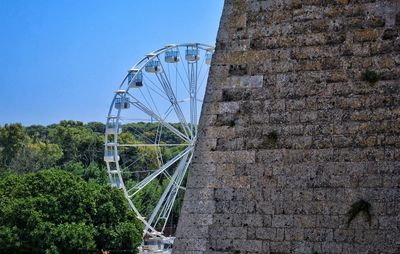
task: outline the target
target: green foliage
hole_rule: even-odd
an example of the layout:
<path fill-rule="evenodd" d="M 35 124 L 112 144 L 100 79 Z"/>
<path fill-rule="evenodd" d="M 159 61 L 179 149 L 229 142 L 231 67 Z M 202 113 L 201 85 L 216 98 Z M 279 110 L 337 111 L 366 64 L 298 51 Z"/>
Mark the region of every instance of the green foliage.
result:
<path fill-rule="evenodd" d="M 51 143 L 58 144 L 63 150 L 63 156 L 61 160 L 62 164 L 69 161 L 81 161 L 84 165 L 88 165 L 92 162 L 102 163 L 101 157 L 103 153 L 103 137 L 99 135 L 94 132 L 89 128 L 85 127 L 82 123 L 78 122 L 70 121 L 62 121 L 60 124 L 49 130 L 48 138 Z"/>
<path fill-rule="evenodd" d="M 61 121 L 60 123 L 47 126 L 35 125 L 24 127 L 19 124 L 0 126 L 0 171 L 6 171 L 21 174 L 56 169 L 63 170 L 81 178 L 87 182 L 108 185 L 108 177 L 103 158 L 105 124 L 97 122 L 84 123 L 77 121 Z M 151 170 L 158 168 L 157 150 L 153 147 L 120 147 L 119 152 L 121 157 L 120 165 L 123 170 L 124 181 L 127 186 L 132 186 L 136 179 L 145 177 Z M 158 127 L 157 123 L 146 123 L 140 122 L 123 125 L 123 131 L 118 137 L 118 143 L 135 144 L 154 141 Z M 147 186 L 135 200 L 137 207 L 147 215 L 150 215 L 151 210 L 158 200 L 167 184 L 166 176 L 160 175 L 157 180 Z M 14 247 L 20 242 L 17 228 L 10 227 L 2 228 L 0 223 L 0 237 L 2 241 L 0 246 L 4 246 L 8 243 L 15 242 Z M 183 198 L 183 192 L 179 192 L 171 214 L 171 220 L 167 225 L 176 225 Z M 162 147 L 161 151 L 164 162 L 169 160 L 182 151 L 183 147 Z M 114 235 L 110 235 L 108 229 L 100 226 L 95 228 L 95 232 L 101 232 L 102 239 L 94 238 L 95 244 L 104 240 L 104 244 L 112 242 Z M 182 143 L 181 139 L 167 129 L 163 129 L 162 140 L 171 143 Z M 47 247 L 48 253 L 64 252 L 59 245 Z M 62 227 L 65 231 L 74 227 L 82 227 L 77 221 L 74 225 L 66 224 Z M 47 231 L 51 232 L 59 230 L 46 224 L 41 225 L 48 226 Z M 119 227 L 118 232 L 124 232 L 130 225 Z M 46 196 L 43 201 L 38 198 L 34 200 L 46 203 L 50 199 Z M 183 131 L 179 124 L 171 124 L 177 129 Z M 76 241 L 68 238 L 66 233 L 64 242 Z M 113 216 L 107 215 L 111 221 Z M 116 242 L 111 246 L 118 246 Z M 125 242 L 129 242 L 129 236 Z M 67 194 L 64 199 L 68 200 Z M 90 232 L 88 227 L 85 231 Z M 61 209 L 56 211 L 62 213 Z M 42 235 L 44 239 L 48 236 Z M 112 234 L 117 234 L 115 230 Z M 25 210 L 29 211 L 30 207 Z"/>
<path fill-rule="evenodd" d="M 90 164 L 90 165 L 86 167 L 80 162 L 72 162 L 72 161 L 64 164 L 61 168 L 62 169 L 75 175 L 79 176 L 86 181 L 92 181 L 101 184 L 107 184 L 108 180 L 107 173 L 105 169 L 100 167 L 95 163 L 94 162 Z"/>
<path fill-rule="evenodd" d="M 98 122 L 91 122 L 87 123 L 86 127 L 87 127 L 93 131 L 93 132 L 100 133 L 102 135 L 104 135 L 106 127 L 104 123 Z"/>
<path fill-rule="evenodd" d="M 372 84 L 375 84 L 378 80 L 379 82 L 380 77 L 379 74 L 374 71 L 369 70 L 367 69 L 363 74 L 363 79 L 367 81 Z"/>
<path fill-rule="evenodd" d="M 37 142 L 37 140 L 46 140 L 46 138 L 48 134 L 49 129 L 46 127 L 42 125 L 32 125 L 24 128 L 27 135 L 33 139 L 33 142 Z"/>
<path fill-rule="evenodd" d="M 162 194 L 164 188 L 166 187 L 167 183 L 166 181 L 162 181 L 160 185 L 160 183 L 156 181 L 151 181 L 145 188 L 143 192 L 139 192 L 134 198 L 134 202 L 135 206 L 141 208 L 140 210 L 143 211 L 143 216 L 148 217 L 149 217 L 154 207 Z"/>
<path fill-rule="evenodd" d="M 351 208 L 348 213 L 348 218 L 347 225 L 349 226 L 351 222 L 359 213 L 363 213 L 365 217 L 367 222 L 371 223 L 371 216 L 370 211 L 371 205 L 370 203 L 362 199 L 352 204 Z"/>
<path fill-rule="evenodd" d="M 141 137 L 136 141 L 141 142 L 145 142 L 149 140 L 154 140 L 155 138 L 158 125 L 157 123 L 148 123 L 139 122 L 135 123 L 131 123 L 123 125 L 123 131 L 129 133 L 134 134 Z M 170 131 L 164 128 L 161 140 L 163 140 L 168 143 L 178 143 L 182 140 Z M 170 124 L 182 132 L 183 132 L 182 126 L 179 124 Z M 137 134 L 141 134 L 142 135 L 137 135 Z"/>
<path fill-rule="evenodd" d="M 88 167 L 93 163 L 100 165 L 104 165 L 103 157 L 104 145 L 104 138 L 105 124 L 97 122 L 91 122 L 85 125 L 81 122 L 77 121 L 66 120 L 59 123 L 47 126 L 35 125 L 24 127 L 19 124 L 10 124 L 0 128 L 0 168 L 7 169 L 19 172 L 29 172 L 56 167 L 63 167 L 63 165 L 70 162 L 74 163 L 76 162 L 81 163 L 83 167 Z M 123 126 L 124 132 L 118 136 L 118 142 L 128 144 L 135 144 L 154 140 L 158 126 L 156 123 L 146 123 L 140 122 L 127 124 Z M 127 165 L 138 160 L 135 164 L 135 168 L 155 168 L 156 157 L 155 149 L 150 148 L 140 148 L 120 149 L 121 157 L 126 159 L 120 163 Z M 165 142 L 174 143 L 179 143 L 182 141 L 168 130 L 163 130 L 162 138 Z M 163 148 L 162 153 L 167 161 L 182 150 L 179 147 Z M 180 124 L 171 124 L 176 128 L 181 130 Z M 153 161 L 153 164 L 147 165 L 147 161 Z M 141 158 L 137 157 L 140 153 Z"/>
<path fill-rule="evenodd" d="M 8 166 L 11 162 L 15 155 L 23 148 L 26 143 L 28 136 L 24 133 L 23 128 L 21 124 L 9 124 L 11 125 L 6 124 L 3 128 L 0 129 L 0 142 L 2 162 L 2 166 Z"/>
<path fill-rule="evenodd" d="M 66 223 L 60 224 L 55 226 L 50 229 L 50 237 L 51 243 L 50 248 L 46 249 L 47 252 L 65 253 L 85 251 L 96 249 L 96 244 L 94 240 L 95 228 L 91 225 L 87 225 L 81 222 L 77 223 L 71 222 L 73 223 Z"/>
<path fill-rule="evenodd" d="M 26 144 L 23 148 L 19 150 L 12 160 L 8 168 L 17 172 L 32 172 L 37 171 L 44 168 L 44 169 L 56 166 L 58 161 L 62 158 L 63 154 L 62 149 L 56 144 L 48 144 L 40 141 L 37 143 L 30 143 Z"/>
<path fill-rule="evenodd" d="M 0 180 L 0 239 L 1 253 L 73 253 L 104 249 L 130 249 L 135 250 L 141 241 L 141 225 L 127 205 L 123 193 L 106 185 L 99 185 L 91 181 L 87 182 L 72 174 L 59 170 L 48 170 L 19 176 L 12 174 L 4 175 Z"/>

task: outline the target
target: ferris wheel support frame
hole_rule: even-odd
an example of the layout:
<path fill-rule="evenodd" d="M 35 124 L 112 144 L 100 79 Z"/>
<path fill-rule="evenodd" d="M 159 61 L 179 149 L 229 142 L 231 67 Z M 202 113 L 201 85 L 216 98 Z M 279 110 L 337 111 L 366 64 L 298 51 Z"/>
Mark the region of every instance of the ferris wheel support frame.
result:
<path fill-rule="evenodd" d="M 145 226 L 143 234 L 149 234 L 163 237 L 162 233 L 166 226 L 168 218 L 173 208 L 179 189 L 184 189 L 181 185 L 193 157 L 193 151 L 195 143 L 197 139 L 197 128 L 198 112 L 197 112 L 198 77 L 200 73 L 198 67 L 198 59 L 191 61 L 187 60 L 187 70 L 181 61 L 188 79 L 188 87 L 190 106 L 190 112 L 189 121 L 187 121 L 177 99 L 172 86 L 172 83 L 160 58 L 161 54 L 177 48 L 180 55 L 179 48 L 186 47 L 187 51 L 191 48 L 198 51 L 200 49 L 206 52 L 212 52 L 214 48 L 208 45 L 200 43 L 184 43 L 186 44 L 169 45 L 154 51 L 148 54 L 135 64 L 131 69 L 135 74 L 124 78 L 114 96 L 108 113 L 105 137 L 105 159 L 107 166 L 108 175 L 111 183 L 116 183 L 116 187 L 121 188 L 130 206 L 136 214 L 138 218 Z M 128 102 L 127 108 L 130 105 L 154 119 L 159 123 L 158 128 L 164 127 L 181 139 L 182 144 L 160 144 L 161 132 L 157 131 L 156 139 L 153 144 L 118 144 L 118 136 L 122 125 L 121 118 L 121 112 L 124 106 L 117 109 L 116 115 L 112 115 L 113 109 L 117 102 L 122 103 Z M 154 72 L 163 91 L 171 104 L 170 107 L 175 113 L 179 120 L 182 131 L 175 127 L 164 119 L 129 92 L 130 87 L 129 79 L 134 80 L 140 75 L 142 75 L 143 69 L 152 61 L 159 61 L 161 70 L 154 68 Z M 159 168 L 129 189 L 126 188 L 119 163 L 119 147 L 140 147 L 145 146 L 155 147 L 157 155 L 156 157 Z M 161 174 L 165 174 L 169 181 L 148 220 L 145 219 L 134 205 L 132 198 L 156 178 Z M 164 146 L 182 146 L 186 148 L 169 160 L 164 163 L 160 147 Z M 178 164 L 173 174 L 171 176 L 166 170 L 178 162 Z M 161 231 L 154 229 L 162 219 L 164 220 Z M 128 88 L 125 90 L 120 90 L 128 82 Z M 181 75 L 178 73 L 181 80 L 183 81 Z M 113 135 L 113 137 L 109 139 L 109 135 Z"/>

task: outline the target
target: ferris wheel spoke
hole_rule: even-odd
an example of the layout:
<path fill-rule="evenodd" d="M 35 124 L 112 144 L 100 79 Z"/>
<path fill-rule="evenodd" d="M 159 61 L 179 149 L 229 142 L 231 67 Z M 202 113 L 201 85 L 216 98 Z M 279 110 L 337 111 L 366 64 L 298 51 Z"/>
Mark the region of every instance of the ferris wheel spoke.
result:
<path fill-rule="evenodd" d="M 161 124 L 181 138 L 186 141 L 190 141 L 189 137 L 182 133 L 177 129 L 170 124 L 168 123 L 158 115 L 155 113 L 145 105 L 138 100 L 130 94 L 128 92 L 127 94 L 136 101 L 132 102 L 130 102 L 132 105 L 136 107 L 143 112 L 147 114 L 151 117 L 155 119 L 161 123 Z"/>
<path fill-rule="evenodd" d="M 154 111 L 154 109 L 153 109 L 151 104 L 148 101 L 144 95 L 141 89 L 139 90 L 141 95 L 142 95 L 142 97 L 146 103 L 146 104 L 149 108 L 150 110 Z M 159 112 L 157 107 L 152 99 L 153 98 L 151 97 L 149 98 L 152 100 L 153 104 L 154 107 L 157 114 L 160 115 L 160 112 Z M 148 90 L 147 87 L 146 89 Z"/>
<path fill-rule="evenodd" d="M 191 137 L 192 136 L 193 136 L 188 125 L 183 113 L 177 101 L 176 95 L 174 94 L 173 89 L 171 85 L 171 83 L 166 74 L 165 71 L 161 71 L 161 72 L 156 74 L 157 77 L 164 90 L 165 94 L 169 97 L 170 102 L 173 106 L 175 112 L 185 132 L 185 134 L 189 136 L 188 133 L 189 132 Z M 157 57 L 159 61 L 161 64 L 162 70 L 166 70 L 165 69 L 159 58 Z"/>
<path fill-rule="evenodd" d="M 182 61 L 181 62 L 182 65 L 187 78 L 189 78 L 189 74 L 187 69 L 186 71 L 186 66 L 184 65 Z M 180 51 L 179 52 L 180 57 L 182 60 L 182 57 Z"/>
<path fill-rule="evenodd" d="M 161 232 L 163 232 L 165 228 L 166 224 L 171 212 L 178 193 L 183 180 L 189 165 L 192 159 L 193 155 L 193 153 L 192 153 L 189 158 L 185 165 L 185 167 L 180 171 L 178 176 L 174 183 L 173 190 L 169 196 L 164 206 L 162 211 L 160 213 L 157 220 L 157 223 L 154 223 L 154 225 L 158 225 L 157 224 L 160 219 L 164 219 L 164 223 Z"/>
<path fill-rule="evenodd" d="M 156 112 L 160 115 L 161 115 L 155 102 L 151 93 L 150 92 L 148 87 L 146 85 L 146 90 L 148 94 L 153 106 L 154 106 Z M 142 92 L 142 96 L 145 98 L 146 98 L 143 94 Z M 147 101 L 146 99 L 146 102 L 148 103 L 149 107 L 150 105 Z"/>
<path fill-rule="evenodd" d="M 159 77 L 160 83 L 164 83 L 164 85 L 166 89 L 166 94 L 167 92 L 170 99 L 170 102 L 174 110 L 174 111 L 178 118 L 182 127 L 182 128 L 187 136 L 192 136 L 191 132 L 186 120 L 180 107 L 175 96 L 174 95 L 172 91 L 169 91 L 170 86 L 169 86 L 167 81 L 164 78 L 164 76 L 157 74 L 158 79 Z"/>
<path fill-rule="evenodd" d="M 190 92 L 190 114 L 191 126 L 192 134 L 196 129 L 195 125 L 197 121 L 197 100 L 196 102 L 197 96 L 197 61 L 194 63 L 188 63 L 188 69 L 190 74 L 189 78 Z"/>
<path fill-rule="evenodd" d="M 166 220 L 166 215 L 169 208 L 173 202 L 176 196 L 177 191 L 178 191 L 174 184 L 173 184 L 176 180 L 176 179 L 180 174 L 182 172 L 186 162 L 187 156 L 181 160 L 181 161 L 177 169 L 174 174 L 171 178 L 171 180 L 166 188 L 163 193 L 160 199 L 152 213 L 148 221 L 150 225 L 157 225 L 160 219 L 162 219 Z M 156 218 L 156 220 L 154 224 L 153 223 Z"/>
<path fill-rule="evenodd" d="M 175 93 L 177 97 L 179 96 L 178 91 L 178 70 L 177 65 L 178 67 L 177 63 L 174 63 L 175 73 Z"/>
<path fill-rule="evenodd" d="M 158 146 L 156 148 L 156 157 L 159 168 L 160 167 L 164 164 L 163 160 L 162 151 L 161 153 L 161 148 L 162 147 Z M 156 135 L 155 139 L 154 144 L 160 144 L 162 133 L 162 125 L 158 123 Z"/>
<path fill-rule="evenodd" d="M 164 114 L 164 118 L 162 118 L 166 121 L 168 116 L 169 116 L 173 109 L 172 110 L 172 105 L 170 105 L 167 110 L 166 110 Z"/>
<path fill-rule="evenodd" d="M 149 143 L 153 143 L 153 140 L 149 139 L 151 138 L 146 137 L 146 136 L 143 131 L 141 131 L 135 128 L 131 128 L 130 131 L 134 133 L 133 134 L 137 136 L 138 137 L 140 137 L 143 141 L 147 141 Z M 147 119 L 140 119 L 143 120 L 149 120 Z M 109 144 L 111 145 L 114 143 Z M 118 145 L 117 143 L 116 145 Z"/>
<path fill-rule="evenodd" d="M 137 122 L 149 121 L 152 119 L 150 118 L 128 118 L 120 116 L 122 117 L 119 118 L 122 123 Z"/>
<path fill-rule="evenodd" d="M 135 191 L 130 195 L 129 196 L 130 198 L 134 196 L 136 194 L 160 174 L 167 169 L 184 156 L 192 150 L 193 148 L 194 147 L 190 146 L 173 158 L 167 162 L 160 168 L 148 176 L 129 190 L 128 189 L 128 193 Z"/>
<path fill-rule="evenodd" d="M 153 211 L 148 221 L 149 224 L 152 225 L 155 218 L 158 215 L 155 225 L 157 225 L 158 222 L 162 217 L 165 221 L 168 216 L 176 197 L 177 191 L 178 193 L 178 188 L 176 188 L 176 183 L 177 179 L 180 179 L 183 174 L 183 172 L 187 169 L 188 165 L 188 161 L 189 153 L 187 153 L 181 160 L 178 165 L 176 170 L 172 176 L 171 175 L 171 180 L 161 196 L 159 201 Z M 161 213 L 160 211 L 161 208 Z"/>
<path fill-rule="evenodd" d="M 146 81 L 146 87 L 148 87 L 154 92 L 161 97 L 166 101 L 170 101 L 169 100 L 165 95 L 163 91 L 148 77 L 146 76 L 148 75 L 143 74 L 143 76 L 146 80 L 147 82 L 148 80 L 148 84 Z M 158 91 L 155 90 L 157 89 Z"/>
<path fill-rule="evenodd" d="M 185 146 L 189 146 L 189 144 L 187 143 L 182 143 L 180 144 L 117 144 L 117 146 L 122 147 L 168 147 Z"/>
<path fill-rule="evenodd" d="M 186 85 L 187 82 L 185 82 L 180 72 L 179 71 L 178 67 L 176 70 L 177 78 L 178 76 L 187 93 L 190 93 L 188 87 Z"/>
<path fill-rule="evenodd" d="M 153 142 L 148 136 L 147 138 L 143 131 L 139 130 L 136 128 L 130 128 L 130 130 L 128 130 L 138 137 L 140 137 L 141 140 L 139 140 L 143 142 L 147 141 L 149 143 L 153 143 Z M 143 120 L 152 120 L 150 119 L 140 119 Z M 125 119 L 123 122 L 126 123 Z"/>
<path fill-rule="evenodd" d="M 166 177 L 169 181 L 171 179 L 171 175 L 166 171 L 163 172 L 163 173 Z"/>
<path fill-rule="evenodd" d="M 170 66 L 171 65 L 167 64 L 167 70 L 168 76 L 168 80 L 171 80 L 171 77 Z M 175 93 L 176 95 L 176 92 Z"/>
<path fill-rule="evenodd" d="M 143 173 L 147 173 L 157 171 L 155 170 L 144 170 L 128 171 L 123 171 L 128 168 L 124 168 L 120 170 L 125 174 L 132 174 Z"/>
<path fill-rule="evenodd" d="M 123 162 L 125 163 L 121 166 L 121 170 L 124 172 L 126 172 L 125 169 L 129 169 L 129 167 L 133 165 L 145 157 L 145 156 L 143 153 L 141 156 L 132 162 L 127 166 L 126 165 L 128 161 L 127 162 Z"/>

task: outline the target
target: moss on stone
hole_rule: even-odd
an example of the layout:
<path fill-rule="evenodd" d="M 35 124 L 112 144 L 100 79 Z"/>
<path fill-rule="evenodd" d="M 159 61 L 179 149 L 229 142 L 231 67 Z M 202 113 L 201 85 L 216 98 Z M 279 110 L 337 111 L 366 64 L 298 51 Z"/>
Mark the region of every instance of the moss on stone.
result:
<path fill-rule="evenodd" d="M 367 69 L 363 74 L 363 80 L 367 81 L 372 84 L 375 84 L 378 80 L 379 82 L 380 77 L 379 74 L 374 71 L 369 70 Z"/>
<path fill-rule="evenodd" d="M 366 219 L 367 222 L 371 223 L 371 216 L 370 212 L 371 204 L 368 202 L 362 199 L 360 199 L 360 200 L 352 204 L 350 209 L 348 213 L 348 217 L 347 226 L 349 226 L 351 222 L 359 213 L 363 213 L 365 215 Z"/>

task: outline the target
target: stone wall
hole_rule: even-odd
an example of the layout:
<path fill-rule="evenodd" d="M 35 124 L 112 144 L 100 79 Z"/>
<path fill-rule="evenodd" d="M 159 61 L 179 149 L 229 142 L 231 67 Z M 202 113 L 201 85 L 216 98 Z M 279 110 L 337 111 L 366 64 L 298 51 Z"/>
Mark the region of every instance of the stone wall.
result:
<path fill-rule="evenodd" d="M 400 1 L 342 0 L 289 0 L 285 1 L 267 0 L 226 0 L 224 7 L 200 122 L 200 132 L 193 165 L 189 174 L 183 209 L 180 219 L 174 253 L 216 253 L 400 253 L 400 36 Z M 353 220 L 349 221 L 352 205 L 354 212 L 360 211 Z"/>

